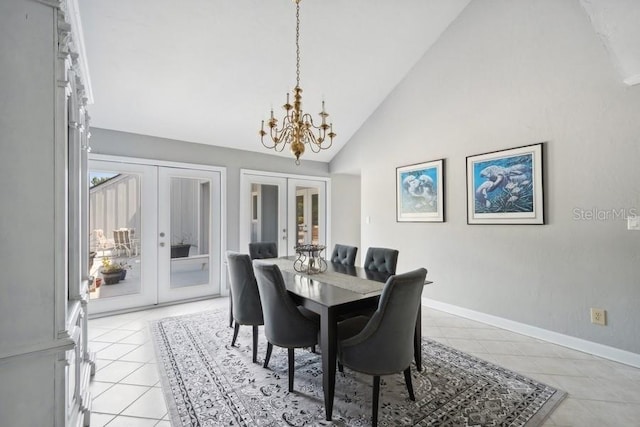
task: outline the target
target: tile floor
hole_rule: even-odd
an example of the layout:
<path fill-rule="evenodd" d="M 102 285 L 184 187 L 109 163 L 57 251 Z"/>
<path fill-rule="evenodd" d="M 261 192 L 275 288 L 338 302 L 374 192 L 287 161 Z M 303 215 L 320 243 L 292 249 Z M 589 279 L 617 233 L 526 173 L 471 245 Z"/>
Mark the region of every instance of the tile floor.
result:
<path fill-rule="evenodd" d="M 616 427 L 640 425 L 640 369 L 631 367 L 442 312 L 423 307 L 423 335 L 564 390 L 568 392 L 568 396 L 545 422 L 544 426 L 607 426 Z M 89 320 L 90 349 L 97 352 L 97 371 L 91 386 L 93 400 L 91 420 L 91 427 L 144 426 L 171 427 L 159 380 L 154 352 L 148 328 L 149 320 L 213 309 L 228 308 L 228 298 L 214 299 Z"/>

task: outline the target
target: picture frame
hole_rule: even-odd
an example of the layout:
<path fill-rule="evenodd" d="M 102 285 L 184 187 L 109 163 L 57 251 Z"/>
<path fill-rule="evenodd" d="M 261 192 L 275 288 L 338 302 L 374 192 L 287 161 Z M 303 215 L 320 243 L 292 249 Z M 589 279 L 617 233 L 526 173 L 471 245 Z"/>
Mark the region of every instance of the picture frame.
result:
<path fill-rule="evenodd" d="M 469 156 L 466 159 L 467 189 L 467 224 L 544 224 L 543 167 L 543 143 L 535 144 Z"/>
<path fill-rule="evenodd" d="M 444 222 L 444 158 L 400 167 L 396 167 L 396 202 L 397 222 Z"/>

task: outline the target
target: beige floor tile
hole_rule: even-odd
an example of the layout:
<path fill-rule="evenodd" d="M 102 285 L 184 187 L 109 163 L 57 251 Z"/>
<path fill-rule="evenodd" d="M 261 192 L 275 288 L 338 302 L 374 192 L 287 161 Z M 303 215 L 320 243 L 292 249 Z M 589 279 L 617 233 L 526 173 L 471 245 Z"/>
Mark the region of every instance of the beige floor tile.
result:
<path fill-rule="evenodd" d="M 423 336 L 432 338 L 433 337 L 441 337 L 445 335 L 441 332 L 439 327 L 435 326 L 427 326 L 423 325 L 422 328 L 422 334 Z"/>
<path fill-rule="evenodd" d="M 91 327 L 89 328 L 88 329 L 88 338 L 90 341 L 94 339 L 99 336 L 111 331 L 111 329 L 105 328 Z"/>
<path fill-rule="evenodd" d="M 151 335 L 147 329 L 137 331 L 130 335 L 117 342 L 124 344 L 134 344 L 141 345 L 147 343 L 151 341 Z"/>
<path fill-rule="evenodd" d="M 629 404 L 613 402 L 591 401 L 586 402 L 589 409 L 592 414 L 600 414 L 599 417 L 606 413 L 606 418 L 609 425 L 616 426 L 635 426 L 640 425 L 640 404 Z"/>
<path fill-rule="evenodd" d="M 449 338 L 449 345 L 455 348 L 464 352 L 471 353 L 486 353 L 486 350 L 482 343 L 476 340 L 468 339 L 453 338 Z"/>
<path fill-rule="evenodd" d="M 90 390 L 92 398 L 96 398 L 97 397 L 105 391 L 110 388 L 115 384 L 111 382 L 102 382 L 93 380 L 90 385 Z"/>
<path fill-rule="evenodd" d="M 602 382 L 596 379 L 590 378 L 569 376 L 555 375 L 555 378 L 560 388 L 567 392 L 573 398 L 585 400 L 595 400 L 616 401 L 616 391 L 602 386 Z"/>
<path fill-rule="evenodd" d="M 129 330 L 115 329 L 102 334 L 91 341 L 98 342 L 107 342 L 114 343 L 118 342 L 127 337 L 135 333 Z"/>
<path fill-rule="evenodd" d="M 537 369 L 528 372 L 535 372 L 553 375 L 582 376 L 584 376 L 582 372 L 575 364 L 575 360 L 545 357 L 534 357 L 533 360 Z"/>
<path fill-rule="evenodd" d="M 92 401 L 92 410 L 97 412 L 109 414 L 120 414 L 123 410 L 129 406 L 137 399 L 151 388 L 147 387 L 121 384 L 115 384 L 115 385 L 103 393 Z"/>
<path fill-rule="evenodd" d="M 90 426 L 93 427 L 102 427 L 106 426 L 109 422 L 115 418 L 115 415 L 111 414 L 103 414 L 95 412 L 92 412 L 90 416 Z"/>
<path fill-rule="evenodd" d="M 126 384 L 130 384 L 150 386 L 154 386 L 159 382 L 158 369 L 156 364 L 146 364 L 141 367 L 120 381 L 122 383 Z"/>
<path fill-rule="evenodd" d="M 95 381 L 117 383 L 129 375 L 136 370 L 143 366 L 143 363 L 137 362 L 118 361 L 114 361 L 104 368 L 97 371 L 93 379 Z"/>
<path fill-rule="evenodd" d="M 613 427 L 615 425 L 607 424 L 603 419 L 598 416 L 594 416 L 589 410 L 587 405 L 583 402 L 575 399 L 567 398 L 551 413 L 549 420 L 556 425 L 564 426 L 583 427 L 600 427 L 609 426 Z"/>
<path fill-rule="evenodd" d="M 152 418 L 159 420 L 163 418 L 167 414 L 167 410 L 162 390 L 157 388 L 152 388 L 141 396 L 121 413 L 122 415 L 139 417 Z"/>
<path fill-rule="evenodd" d="M 154 427 L 160 421 L 154 419 L 142 418 L 123 416 L 117 416 L 109 423 L 107 427 Z"/>
<path fill-rule="evenodd" d="M 99 359 L 116 360 L 138 348 L 140 346 L 136 344 L 124 344 L 114 343 L 96 352 Z"/>
<path fill-rule="evenodd" d="M 486 352 L 493 354 L 512 355 L 526 355 L 531 356 L 531 354 L 521 351 L 522 343 L 519 343 L 508 341 L 482 340 L 481 342 Z"/>
<path fill-rule="evenodd" d="M 528 375 L 533 372 L 539 372 L 539 369 L 536 365 L 536 359 L 531 357 L 519 355 L 500 354 L 490 353 L 495 364 L 510 370 Z"/>
<path fill-rule="evenodd" d="M 471 330 L 466 328 L 453 327 L 439 326 L 441 333 L 442 331 L 442 336 L 449 338 L 470 339 L 475 339 Z"/>
<path fill-rule="evenodd" d="M 149 363 L 155 361 L 155 352 L 153 346 L 154 345 L 150 342 L 140 346 L 136 349 L 132 351 L 121 357 L 119 360 L 126 361 L 140 362 L 145 363 Z"/>
<path fill-rule="evenodd" d="M 99 351 L 104 349 L 112 344 L 113 343 L 106 342 L 102 342 L 90 341 L 89 343 L 89 347 L 90 351 L 98 353 Z"/>

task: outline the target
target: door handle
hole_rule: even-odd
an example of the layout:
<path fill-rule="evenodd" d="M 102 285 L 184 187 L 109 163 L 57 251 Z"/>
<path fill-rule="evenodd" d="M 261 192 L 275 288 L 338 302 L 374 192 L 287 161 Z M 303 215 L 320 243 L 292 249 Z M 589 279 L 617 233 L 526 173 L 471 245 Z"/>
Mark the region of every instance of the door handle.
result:
<path fill-rule="evenodd" d="M 160 242 L 160 246 L 163 247 L 165 246 L 165 243 L 164 242 Z"/>

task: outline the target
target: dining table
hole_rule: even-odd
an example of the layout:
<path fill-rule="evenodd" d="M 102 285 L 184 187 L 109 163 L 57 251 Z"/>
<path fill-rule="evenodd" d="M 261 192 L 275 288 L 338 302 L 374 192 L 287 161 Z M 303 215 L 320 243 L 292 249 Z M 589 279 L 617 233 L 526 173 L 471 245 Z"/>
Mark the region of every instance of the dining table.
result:
<path fill-rule="evenodd" d="M 369 270 L 355 266 L 347 266 L 337 263 L 327 262 L 327 269 L 321 273 L 305 274 L 298 272 L 293 268 L 294 257 L 263 260 L 278 265 L 282 273 L 286 288 L 296 303 L 319 315 L 320 319 L 320 345 L 322 361 L 322 379 L 326 420 L 331 421 L 334 400 L 337 357 L 337 327 L 339 319 L 362 312 L 363 310 L 377 307 L 379 297 L 390 274 Z M 419 309 L 414 334 L 414 356 L 417 370 L 421 370 L 421 309 Z M 432 283 L 425 280 L 425 284 Z"/>

